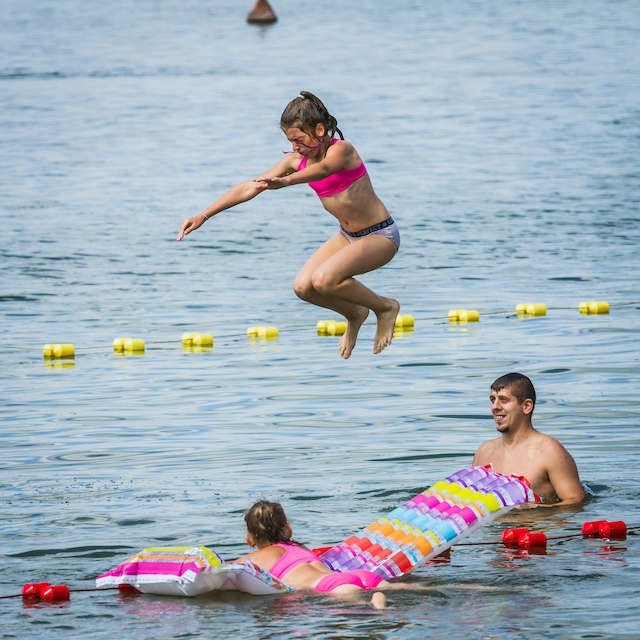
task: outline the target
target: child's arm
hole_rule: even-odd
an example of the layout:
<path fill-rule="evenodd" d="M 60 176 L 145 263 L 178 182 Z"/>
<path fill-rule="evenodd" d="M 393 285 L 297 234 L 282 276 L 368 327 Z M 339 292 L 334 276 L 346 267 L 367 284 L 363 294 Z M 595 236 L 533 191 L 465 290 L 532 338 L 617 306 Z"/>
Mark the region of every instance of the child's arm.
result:
<path fill-rule="evenodd" d="M 253 198 L 267 188 L 252 179 L 238 184 L 233 187 L 208 208 L 199 214 L 184 221 L 176 240 L 182 240 L 185 236 L 201 226 L 207 220 L 216 214 Z"/>
<path fill-rule="evenodd" d="M 223 211 L 254 198 L 269 187 L 259 179 L 252 179 L 240 183 L 234 186 L 209 207 L 199 214 L 185 220 L 176 239 L 181 241 L 185 236 L 201 226 L 205 221 Z M 279 161 L 276 165 L 266 172 L 265 176 L 274 177 L 283 176 L 295 169 L 294 159 L 288 156 Z"/>
<path fill-rule="evenodd" d="M 265 188 L 272 189 L 277 189 L 288 186 L 316 181 L 320 180 L 339 171 L 344 168 L 355 154 L 355 150 L 350 143 L 343 141 L 339 141 L 330 146 L 325 157 L 320 161 L 306 167 L 302 170 L 279 176 L 272 176 L 266 174 L 256 179 L 256 181 L 265 185 Z"/>

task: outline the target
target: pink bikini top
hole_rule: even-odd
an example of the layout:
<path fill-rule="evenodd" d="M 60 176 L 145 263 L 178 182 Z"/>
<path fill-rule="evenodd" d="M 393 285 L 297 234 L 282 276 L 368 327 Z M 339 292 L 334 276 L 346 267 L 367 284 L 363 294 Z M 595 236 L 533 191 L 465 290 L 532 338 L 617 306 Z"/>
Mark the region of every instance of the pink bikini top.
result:
<path fill-rule="evenodd" d="M 362 161 L 360 165 L 352 169 L 342 169 L 318 181 L 309 182 L 309 186 L 315 191 L 320 198 L 328 197 L 339 193 L 345 190 L 361 177 L 367 173 L 366 167 Z M 298 170 L 304 169 L 307 165 L 307 158 L 303 156 L 298 166 Z M 335 144 L 338 140 L 334 138 L 331 142 L 331 145 Z"/>
<path fill-rule="evenodd" d="M 284 575 L 301 564 L 316 561 L 318 561 L 318 557 L 311 551 L 296 544 L 286 543 L 277 543 L 274 545 L 283 548 L 285 552 L 270 569 L 269 573 L 277 579 L 282 580 Z"/>

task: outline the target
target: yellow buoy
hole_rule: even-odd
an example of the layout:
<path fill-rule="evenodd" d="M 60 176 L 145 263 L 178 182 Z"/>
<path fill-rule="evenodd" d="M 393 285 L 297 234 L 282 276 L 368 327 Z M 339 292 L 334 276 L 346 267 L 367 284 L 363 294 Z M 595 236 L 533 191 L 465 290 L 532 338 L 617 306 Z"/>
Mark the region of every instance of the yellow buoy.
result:
<path fill-rule="evenodd" d="M 518 315 L 533 316 L 545 316 L 547 311 L 546 305 L 542 303 L 521 303 L 516 306 L 516 312 Z"/>
<path fill-rule="evenodd" d="M 274 339 L 278 337 L 279 333 L 278 328 L 273 326 L 268 326 L 264 327 L 258 327 L 258 337 L 266 339 Z"/>
<path fill-rule="evenodd" d="M 252 326 L 247 329 L 247 336 L 251 338 L 274 339 L 278 337 L 279 331 L 277 327 L 271 326 Z"/>
<path fill-rule="evenodd" d="M 128 337 L 119 337 L 114 339 L 112 344 L 114 352 L 119 354 L 128 353 L 143 353 L 145 350 L 145 341 L 142 339 L 136 339 Z"/>
<path fill-rule="evenodd" d="M 408 314 L 400 315 L 400 314 L 396 317 L 395 324 L 395 329 L 409 329 L 414 327 L 415 323 L 413 315 Z"/>
<path fill-rule="evenodd" d="M 66 343 L 62 344 L 57 343 L 55 344 L 45 344 L 43 348 L 43 357 L 46 359 L 70 359 L 75 358 L 75 348 L 73 344 Z"/>
<path fill-rule="evenodd" d="M 475 310 L 464 310 L 464 312 L 460 314 L 460 322 L 477 322 L 480 320 L 480 316 L 479 311 Z"/>
<path fill-rule="evenodd" d="M 193 346 L 197 347 L 208 348 L 213 347 L 214 342 L 214 338 L 212 334 L 203 333 L 201 334 L 196 334 L 193 339 Z"/>
<path fill-rule="evenodd" d="M 451 309 L 448 314 L 449 321 L 453 323 L 458 323 L 479 322 L 480 318 L 479 311 L 475 310 L 461 309 Z"/>
<path fill-rule="evenodd" d="M 114 352 L 120 353 L 124 352 L 124 342 L 130 338 L 123 337 L 119 337 L 114 339 L 112 344 Z"/>
<path fill-rule="evenodd" d="M 181 339 L 182 343 L 184 347 L 189 347 L 193 345 L 193 338 L 198 334 L 191 332 L 186 332 L 182 334 Z"/>
<path fill-rule="evenodd" d="M 579 302 L 579 312 L 582 314 L 610 314 L 610 304 L 605 301 L 587 301 L 585 302 Z"/>
<path fill-rule="evenodd" d="M 348 322 L 340 320 L 321 320 L 317 322 L 316 327 L 317 335 L 322 336 L 342 336 L 346 331 Z"/>
<path fill-rule="evenodd" d="M 347 327 L 347 321 L 328 321 L 326 324 L 326 331 L 327 335 L 334 336 L 339 336 L 343 335 L 346 331 Z"/>
<path fill-rule="evenodd" d="M 188 332 L 182 334 L 182 343 L 184 348 L 190 348 L 194 347 L 199 348 L 213 348 L 214 340 L 213 334 Z"/>
<path fill-rule="evenodd" d="M 124 352 L 135 353 L 141 353 L 145 351 L 145 343 L 144 339 L 126 338 L 123 343 L 123 348 Z"/>

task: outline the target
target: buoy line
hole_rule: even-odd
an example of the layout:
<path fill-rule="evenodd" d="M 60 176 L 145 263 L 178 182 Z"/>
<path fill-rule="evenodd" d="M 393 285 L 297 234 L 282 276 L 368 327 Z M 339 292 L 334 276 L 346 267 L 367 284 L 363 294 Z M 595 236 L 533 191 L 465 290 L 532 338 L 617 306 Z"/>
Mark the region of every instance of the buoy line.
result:
<path fill-rule="evenodd" d="M 523 527 L 504 529 L 500 540 L 495 540 L 475 542 L 458 542 L 453 548 L 463 546 L 502 546 L 521 554 L 530 554 L 545 555 L 548 541 L 563 540 L 575 538 L 592 539 L 599 539 L 605 542 L 618 541 L 625 541 L 629 533 L 635 535 L 640 529 L 640 525 L 633 525 L 629 526 L 623 521 L 596 520 L 583 523 L 580 532 L 569 534 L 547 536 L 544 532 L 533 532 Z M 124 582 L 116 587 L 71 588 L 64 584 L 52 584 L 44 581 L 27 583 L 23 585 L 20 593 L 0 595 L 0 599 L 22 598 L 27 603 L 41 602 L 47 604 L 60 603 L 71 599 L 71 593 L 88 592 L 120 591 L 125 594 L 139 594 L 138 590 Z M 431 561 L 437 561 L 437 557 Z"/>
<path fill-rule="evenodd" d="M 209 333 L 189 332 L 183 333 L 180 339 L 152 340 L 128 337 L 119 337 L 114 339 L 111 346 L 117 355 L 142 355 L 148 346 L 171 345 L 181 342 L 185 352 L 195 352 L 212 351 L 215 339 L 238 339 L 246 336 L 251 341 L 269 341 L 277 339 L 280 334 L 308 331 L 312 328 L 307 323 L 280 328 L 273 326 L 251 326 L 244 332 L 231 332 L 214 336 Z M 511 310 L 480 311 L 476 309 L 450 309 L 447 315 L 421 315 L 399 314 L 396 320 L 394 332 L 395 337 L 407 336 L 415 331 L 415 322 L 441 322 L 456 326 L 461 325 L 465 326 L 480 322 L 481 317 L 491 317 L 502 316 L 509 319 L 515 317 L 526 319 L 546 316 L 548 311 L 564 311 L 576 308 L 567 306 L 548 307 L 543 303 L 521 303 Z M 578 310 L 581 315 L 609 315 L 612 307 L 617 308 L 636 306 L 640 307 L 640 301 L 620 302 L 613 305 L 605 301 L 585 301 L 579 303 Z M 65 360 L 74 360 L 76 353 L 76 346 L 72 343 L 46 343 L 42 349 L 43 358 L 48 361 Z M 317 336 L 340 336 L 346 331 L 347 321 L 339 320 L 319 320 L 316 325 Z M 5 345 L 6 349 L 33 351 L 34 345 L 15 345 Z M 107 349 L 107 345 L 86 345 L 79 348 L 84 351 L 95 351 Z"/>

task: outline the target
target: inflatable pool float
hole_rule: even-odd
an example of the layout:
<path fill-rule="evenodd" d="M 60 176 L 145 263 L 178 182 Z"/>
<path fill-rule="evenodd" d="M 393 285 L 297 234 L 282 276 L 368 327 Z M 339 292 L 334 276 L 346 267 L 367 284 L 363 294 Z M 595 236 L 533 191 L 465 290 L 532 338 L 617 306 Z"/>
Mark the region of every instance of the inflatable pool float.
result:
<path fill-rule="evenodd" d="M 498 474 L 489 467 L 470 467 L 461 470 L 436 483 L 337 545 L 316 550 L 321 561 L 334 571 L 369 569 L 389 580 L 408 573 L 519 504 L 540 501 L 523 477 Z M 167 595 L 195 596 L 219 590 L 237 590 L 256 595 L 292 592 L 290 587 L 250 561 L 227 563 L 215 552 L 203 546 L 193 547 L 153 547 L 141 551 L 96 579 L 96 587 L 128 585 L 144 593 Z"/>
<path fill-rule="evenodd" d="M 463 469 L 438 482 L 342 542 L 322 552 L 319 558 L 334 571 L 346 571 L 357 569 L 370 569 L 386 579 L 392 579 L 408 573 L 446 550 L 481 527 L 520 504 L 540 501 L 524 477 L 499 474 L 487 466 Z"/>
<path fill-rule="evenodd" d="M 116 567 L 101 575 L 96 580 L 96 587 L 107 587 L 128 585 L 143 593 L 179 596 L 196 596 L 213 591 L 228 590 L 236 590 L 255 595 L 273 594 L 293 591 L 292 589 L 250 561 L 239 563 L 225 563 L 217 553 L 203 546 L 197 547 L 153 547 L 145 549 L 132 556 Z"/>

